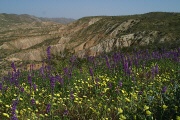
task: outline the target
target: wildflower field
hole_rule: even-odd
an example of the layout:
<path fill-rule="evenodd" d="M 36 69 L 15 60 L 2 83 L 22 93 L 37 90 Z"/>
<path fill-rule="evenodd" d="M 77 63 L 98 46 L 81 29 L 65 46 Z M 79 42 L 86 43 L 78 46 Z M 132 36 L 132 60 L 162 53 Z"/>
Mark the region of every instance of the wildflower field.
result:
<path fill-rule="evenodd" d="M 27 71 L 18 70 L 13 62 L 11 65 L 13 71 L 3 77 L 0 83 L 0 119 L 4 120 L 8 119 L 17 120 L 68 120 L 87 120 L 91 119 L 96 120 L 125 120 L 123 119 L 132 120 L 171 120 L 169 119 L 180 120 L 180 48 L 169 50 L 154 51 L 142 50 L 137 50 L 127 53 L 117 51 L 110 54 L 104 54 L 97 57 L 88 57 L 81 59 L 73 56 L 68 59 L 59 61 L 56 65 L 52 65 L 51 61 L 53 58 L 50 53 L 50 47 L 47 48 L 47 60 L 46 65 L 42 66 L 39 70 L 33 70 L 33 65 L 31 66 L 31 70 Z"/>

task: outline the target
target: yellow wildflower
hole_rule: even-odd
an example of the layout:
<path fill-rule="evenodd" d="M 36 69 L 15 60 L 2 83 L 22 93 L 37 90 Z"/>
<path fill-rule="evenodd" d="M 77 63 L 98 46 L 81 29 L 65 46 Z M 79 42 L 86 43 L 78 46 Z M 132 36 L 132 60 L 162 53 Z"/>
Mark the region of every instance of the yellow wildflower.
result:
<path fill-rule="evenodd" d="M 22 115 L 24 113 L 23 110 L 20 110 L 20 114 Z"/>
<path fill-rule="evenodd" d="M 152 114 L 148 109 L 146 112 L 146 113 L 148 116 Z"/>
<path fill-rule="evenodd" d="M 122 113 L 120 116 L 120 120 L 125 120 L 126 118 Z"/>
<path fill-rule="evenodd" d="M 28 107 L 28 110 L 31 111 L 32 111 L 32 109 Z"/>
<path fill-rule="evenodd" d="M 87 96 L 83 95 L 84 98 L 87 98 Z"/>
<path fill-rule="evenodd" d="M 9 118 L 9 115 L 7 113 L 3 113 L 3 117 L 4 116 Z"/>
<path fill-rule="evenodd" d="M 19 113 L 18 110 L 16 110 L 14 111 L 18 114 Z"/>
<path fill-rule="evenodd" d="M 43 114 L 39 114 L 40 117 L 44 117 L 44 115 Z"/>
<path fill-rule="evenodd" d="M 149 108 L 150 107 L 145 105 L 144 107 L 144 111 L 148 110 Z"/>
<path fill-rule="evenodd" d="M 177 111 L 178 107 L 179 106 L 175 106 L 175 110 Z"/>
<path fill-rule="evenodd" d="M 11 106 L 8 105 L 4 105 L 8 108 Z"/>
<path fill-rule="evenodd" d="M 167 109 L 168 106 L 164 105 L 162 106 L 164 110 Z"/>
<path fill-rule="evenodd" d="M 123 110 L 120 108 L 118 108 L 118 112 L 119 114 L 123 113 Z"/>
<path fill-rule="evenodd" d="M 180 120 L 180 116 L 178 116 L 177 115 L 176 120 Z"/>
<path fill-rule="evenodd" d="M 53 103 L 53 106 L 56 106 L 57 104 L 58 103 Z"/>
<path fill-rule="evenodd" d="M 108 118 L 102 118 L 102 120 L 108 120 Z"/>
<path fill-rule="evenodd" d="M 108 88 L 104 88 L 104 92 L 105 92 L 110 89 Z"/>
<path fill-rule="evenodd" d="M 125 98 L 126 101 L 129 102 L 130 102 L 130 99 L 129 98 Z"/>
<path fill-rule="evenodd" d="M 59 92 L 58 94 L 56 94 L 57 97 L 61 97 L 60 96 Z"/>
<path fill-rule="evenodd" d="M 39 101 L 37 99 L 36 104 L 39 104 Z"/>
<path fill-rule="evenodd" d="M 124 94 L 126 92 L 123 90 L 120 91 Z"/>

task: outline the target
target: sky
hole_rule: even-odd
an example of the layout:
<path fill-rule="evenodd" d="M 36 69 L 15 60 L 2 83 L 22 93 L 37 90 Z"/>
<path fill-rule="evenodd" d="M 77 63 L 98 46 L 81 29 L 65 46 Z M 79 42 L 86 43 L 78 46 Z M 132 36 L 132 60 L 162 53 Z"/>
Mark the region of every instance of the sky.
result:
<path fill-rule="evenodd" d="M 180 12 L 180 0 L 0 0 L 0 13 L 17 14 L 28 14 L 33 15 L 39 17 L 45 17 L 54 18 L 61 17 L 78 19 L 87 16 L 99 16 L 103 15 L 108 16 L 115 16 L 126 15 L 141 14 L 151 12 Z"/>

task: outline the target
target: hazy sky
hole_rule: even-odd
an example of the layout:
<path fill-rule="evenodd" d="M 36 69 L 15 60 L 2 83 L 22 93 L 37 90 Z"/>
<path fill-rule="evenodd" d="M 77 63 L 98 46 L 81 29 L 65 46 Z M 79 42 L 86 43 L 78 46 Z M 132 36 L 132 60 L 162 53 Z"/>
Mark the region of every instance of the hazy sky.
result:
<path fill-rule="evenodd" d="M 180 0 L 0 0 L 0 13 L 6 13 L 23 14 L 27 14 L 34 15 L 40 17 L 60 17 L 73 18 L 77 19 L 86 16 L 108 15 L 112 16 L 115 15 L 121 15 L 140 14 L 150 12 L 158 11 L 167 12 L 180 12 Z"/>

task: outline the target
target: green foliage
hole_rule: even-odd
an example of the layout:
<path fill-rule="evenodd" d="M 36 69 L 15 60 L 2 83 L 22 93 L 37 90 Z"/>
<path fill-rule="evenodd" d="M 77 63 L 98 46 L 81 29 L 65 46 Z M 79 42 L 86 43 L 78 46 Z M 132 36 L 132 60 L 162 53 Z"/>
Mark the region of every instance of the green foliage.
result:
<path fill-rule="evenodd" d="M 111 119 L 109 120 L 124 119 L 151 120 L 155 119 L 159 120 L 178 119 L 180 118 L 180 85 L 179 81 L 180 77 L 180 56 L 179 41 L 173 43 L 167 42 L 160 44 L 155 43 L 148 46 L 144 46 L 140 47 L 136 46 L 116 50 L 110 53 L 104 53 L 96 57 L 89 57 L 80 59 L 65 52 L 63 57 L 52 56 L 52 60 L 46 60 L 44 65 L 38 70 L 34 70 L 33 67 L 29 70 L 19 71 L 14 70 L 0 81 L 0 119 L 10 119 L 12 116 L 12 109 L 14 100 L 18 101 L 14 115 L 19 119 L 29 119 L 33 120 L 40 119 L 98 119 Z M 174 36 L 175 38 L 179 38 L 179 13 L 149 13 L 144 15 L 125 16 L 115 17 L 109 17 L 103 16 L 103 19 L 90 26 L 90 27 L 79 32 L 77 38 L 79 37 L 83 38 L 96 33 L 96 32 L 103 33 L 111 26 L 115 23 L 119 24 L 130 19 L 138 19 L 142 21 L 131 29 L 133 31 L 126 31 L 121 33 L 121 35 L 136 31 L 159 30 L 162 35 L 167 34 Z M 56 43 L 58 39 L 55 38 L 34 46 L 36 48 L 42 45 L 47 45 Z M 75 26 L 83 22 L 87 22 L 90 18 L 82 18 L 73 26 Z M 1 57 L 3 57 L 11 51 L 4 51 Z M 49 112 L 47 112 L 47 104 L 51 105 Z M 170 29 L 167 29 L 170 24 L 174 27 Z M 31 103 L 33 99 L 36 103 Z M 152 25 L 153 19 L 155 21 Z M 157 26 L 157 29 L 153 28 Z"/>
<path fill-rule="evenodd" d="M 179 81 L 180 77 L 180 68 L 179 62 L 175 58 L 179 58 L 180 56 L 174 58 L 175 52 L 179 54 L 178 49 L 171 50 L 172 55 L 168 50 L 164 51 L 149 51 L 149 53 L 143 54 L 146 50 L 141 52 L 137 49 L 136 51 L 126 52 L 121 52 L 121 54 L 117 51 L 108 55 L 104 54 L 97 57 L 90 57 L 82 59 L 77 58 L 74 56 L 69 56 L 65 58 L 56 57 L 52 56 L 53 60 L 46 62 L 51 65 L 44 66 L 40 71 L 31 69 L 30 71 L 22 71 L 17 78 L 18 84 L 12 81 L 12 75 L 6 76 L 2 83 L 2 88 L 0 92 L 0 106 L 2 106 L 0 110 L 0 117 L 3 119 L 9 119 L 12 115 L 11 111 L 12 107 L 12 100 L 18 100 L 16 111 L 16 116 L 20 119 L 33 119 L 31 120 L 40 119 L 139 119 L 156 119 L 160 120 L 171 119 L 175 119 L 179 117 L 180 107 L 179 98 L 180 100 L 180 85 Z M 114 55 L 119 55 L 120 59 L 115 59 L 119 62 L 114 62 Z M 47 104 L 51 104 L 50 112 L 47 112 Z M 35 103 L 33 105 L 31 99 L 35 99 Z M 138 64 L 136 64 L 135 60 L 138 60 Z M 16 76 L 16 71 L 12 73 Z M 57 79 L 53 83 L 53 78 Z M 129 74 L 127 70 L 131 69 Z M 157 57 L 158 55 L 165 57 Z M 55 87 L 51 87 L 54 83 Z M 23 87 L 25 91 L 21 91 Z M 131 65 L 126 68 L 127 65 Z M 171 56 L 166 56 L 168 54 Z"/>

